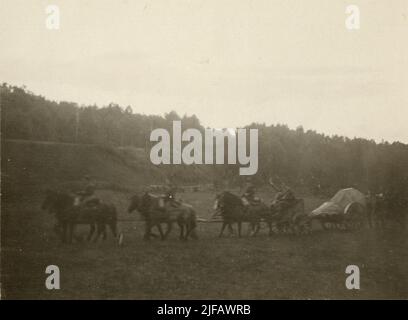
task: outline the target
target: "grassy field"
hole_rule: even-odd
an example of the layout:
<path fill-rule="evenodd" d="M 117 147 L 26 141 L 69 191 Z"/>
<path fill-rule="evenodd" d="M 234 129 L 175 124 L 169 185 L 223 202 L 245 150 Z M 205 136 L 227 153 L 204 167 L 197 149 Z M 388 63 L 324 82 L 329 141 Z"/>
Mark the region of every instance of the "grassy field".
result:
<path fill-rule="evenodd" d="M 124 236 L 124 243 L 121 248 L 110 236 L 106 242 L 76 242 L 70 245 L 60 243 L 52 229 L 54 222 L 53 217 L 40 210 L 41 194 L 34 191 L 24 193 L 20 198 L 3 202 L 2 223 L 2 298 L 59 299 L 75 298 L 144 299 L 263 299 L 366 298 L 408 298 L 408 247 L 407 234 L 390 229 L 381 231 L 366 228 L 353 232 L 320 230 L 316 225 L 312 234 L 299 236 L 289 235 L 278 235 L 268 238 L 265 226 L 256 238 L 251 238 L 245 233 L 243 238 L 230 237 L 218 239 L 220 225 L 215 223 L 200 223 L 198 229 L 199 240 L 183 243 L 178 240 L 176 226 L 168 240 L 164 242 L 157 240 L 147 242 L 142 240 L 143 226 L 137 213 L 127 214 L 126 209 L 130 195 L 116 191 L 102 190 L 98 194 L 118 206 L 121 221 L 119 227 Z M 215 194 L 208 192 L 179 194 L 179 196 L 196 207 L 200 217 L 209 218 Z M 345 288 L 345 267 L 352 264 L 359 265 L 361 274 L 361 290 L 350 291 Z M 44 286 L 46 265 L 58 265 L 61 272 L 61 289 L 49 291 Z M 323 199 L 306 197 L 306 207 L 309 211 L 322 203 Z M 86 235 L 88 227 L 80 227 L 75 231 L 79 235 Z"/>

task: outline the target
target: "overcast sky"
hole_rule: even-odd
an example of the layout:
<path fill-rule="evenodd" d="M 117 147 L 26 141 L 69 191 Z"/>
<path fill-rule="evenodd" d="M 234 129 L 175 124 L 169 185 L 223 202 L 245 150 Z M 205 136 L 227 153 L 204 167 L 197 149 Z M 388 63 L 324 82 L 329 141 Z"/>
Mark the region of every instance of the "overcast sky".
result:
<path fill-rule="evenodd" d="M 26 85 L 29 90 L 55 100 L 66 100 L 80 103 L 105 105 L 112 101 L 124 106 L 131 105 L 135 113 L 160 114 L 174 110 L 181 114 L 196 114 L 205 126 L 218 127 L 236 127 L 254 122 L 285 123 L 294 128 L 299 125 L 324 133 L 408 142 L 408 0 L 351 1 L 359 6 L 361 15 L 361 30 L 350 31 L 345 28 L 345 8 L 349 1 L 303 0 L 262 1 L 258 0 L 148 0 L 133 1 L 105 0 L 56 1 L 0 0 L 0 81 L 16 85 Z M 47 4 L 59 4 L 61 19 L 60 30 L 48 30 L 45 26 Z"/>

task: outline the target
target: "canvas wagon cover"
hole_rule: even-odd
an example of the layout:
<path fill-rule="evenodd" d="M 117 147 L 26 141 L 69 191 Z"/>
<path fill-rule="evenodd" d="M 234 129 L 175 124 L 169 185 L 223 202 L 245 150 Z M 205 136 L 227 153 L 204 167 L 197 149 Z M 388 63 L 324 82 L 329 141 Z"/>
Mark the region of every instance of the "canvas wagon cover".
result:
<path fill-rule="evenodd" d="M 319 207 L 317 209 L 313 210 L 311 214 L 312 216 L 327 215 L 341 214 L 345 212 L 346 207 L 353 202 L 357 202 L 366 207 L 366 200 L 365 195 L 356 189 L 352 188 L 343 189 L 338 191 L 329 201 L 324 203 Z"/>

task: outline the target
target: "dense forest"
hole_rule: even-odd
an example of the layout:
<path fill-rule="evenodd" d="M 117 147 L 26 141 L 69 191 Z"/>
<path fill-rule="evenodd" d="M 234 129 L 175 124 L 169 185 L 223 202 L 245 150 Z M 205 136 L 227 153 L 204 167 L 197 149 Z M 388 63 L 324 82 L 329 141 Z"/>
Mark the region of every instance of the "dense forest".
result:
<path fill-rule="evenodd" d="M 254 122 L 246 127 L 259 129 L 259 171 L 253 179 L 259 184 L 267 183 L 269 178 L 280 180 L 291 186 L 302 187 L 315 192 L 326 192 L 330 193 L 339 188 L 353 186 L 365 191 L 380 192 L 395 192 L 408 194 L 408 145 L 398 142 L 385 142 L 377 143 L 372 140 L 357 138 L 352 139 L 340 136 L 329 136 L 299 127 L 295 130 L 290 129 L 285 125 L 267 125 Z M 197 116 L 179 116 L 174 110 L 162 116 L 135 113 L 130 106 L 124 107 L 114 103 L 101 107 L 95 105 L 85 106 L 70 102 L 54 102 L 33 93 L 24 88 L 9 85 L 4 83 L 1 87 L 1 126 L 2 139 L 16 139 L 49 141 L 116 146 L 132 146 L 149 150 L 150 146 L 149 140 L 150 132 L 155 128 L 166 128 L 171 131 L 173 120 L 181 120 L 184 128 L 204 129 Z M 238 166 L 219 166 L 214 177 L 234 184 L 242 182 L 244 178 L 237 174 Z"/>

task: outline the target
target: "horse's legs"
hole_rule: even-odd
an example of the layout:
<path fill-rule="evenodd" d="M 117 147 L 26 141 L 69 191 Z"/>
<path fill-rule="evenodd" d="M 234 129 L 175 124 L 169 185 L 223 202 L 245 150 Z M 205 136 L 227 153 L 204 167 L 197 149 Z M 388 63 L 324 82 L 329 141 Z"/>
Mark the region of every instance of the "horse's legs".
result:
<path fill-rule="evenodd" d="M 193 226 L 191 221 L 188 219 L 185 223 L 185 232 L 186 230 L 185 234 L 184 239 L 185 240 L 187 241 L 189 237 L 191 232 L 194 228 L 194 226 Z"/>
<path fill-rule="evenodd" d="M 255 223 L 254 226 L 253 236 L 256 236 L 258 233 L 260 229 L 260 223 L 259 221 Z"/>
<path fill-rule="evenodd" d="M 230 236 L 234 234 L 234 232 L 233 228 L 232 223 L 228 223 L 228 227 L 229 233 Z"/>
<path fill-rule="evenodd" d="M 191 232 L 192 228 L 192 227 L 188 221 L 185 225 L 185 233 L 184 240 L 187 241 Z"/>
<path fill-rule="evenodd" d="M 98 223 L 96 224 L 97 232 L 95 239 L 94 237 L 94 242 L 97 242 L 102 233 L 106 232 L 107 231 L 103 229 L 105 229 L 105 225 L 100 223 Z"/>
<path fill-rule="evenodd" d="M 112 233 L 115 239 L 117 236 L 117 226 L 116 221 L 113 221 L 109 223 L 109 226 Z"/>
<path fill-rule="evenodd" d="M 272 226 L 272 224 L 269 220 L 267 223 L 269 231 L 269 234 L 267 235 L 272 236 L 273 235 Z"/>
<path fill-rule="evenodd" d="M 195 217 L 190 217 L 188 220 L 187 224 L 187 228 L 186 239 L 187 241 L 188 237 L 189 237 L 193 239 L 197 239 L 196 229 L 197 225 L 195 219 Z"/>
<path fill-rule="evenodd" d="M 190 223 L 189 221 L 186 225 L 186 231 L 185 240 L 188 240 L 189 236 L 190 236 L 191 232 L 192 231 L 194 227 L 190 224 Z"/>
<path fill-rule="evenodd" d="M 95 239 L 96 242 L 102 234 L 102 240 L 106 240 L 107 236 L 107 232 L 105 223 L 102 222 L 98 222 L 97 225 L 97 235 Z"/>
<path fill-rule="evenodd" d="M 241 236 L 242 222 L 240 221 L 236 224 L 238 224 L 238 237 L 242 237 Z"/>
<path fill-rule="evenodd" d="M 156 226 L 159 232 L 161 240 L 164 240 L 165 238 L 165 234 L 164 236 L 163 230 L 160 223 L 159 222 Z"/>
<path fill-rule="evenodd" d="M 180 240 L 184 240 L 184 223 L 179 221 L 178 224 L 180 229 L 180 233 L 179 238 Z"/>
<path fill-rule="evenodd" d="M 197 239 L 196 228 L 196 227 L 195 223 L 191 222 L 190 223 L 186 237 L 187 238 L 189 237 L 193 239 Z"/>
<path fill-rule="evenodd" d="M 223 221 L 223 222 L 219 236 L 220 237 L 222 237 L 225 227 L 226 229 L 227 223 L 228 222 Z M 230 230 L 232 228 L 230 224 L 228 224 Z"/>
<path fill-rule="evenodd" d="M 249 222 L 249 236 L 253 236 L 255 235 L 256 223 L 254 222 Z"/>
<path fill-rule="evenodd" d="M 90 225 L 90 229 L 87 239 L 87 241 L 90 241 L 91 240 L 96 228 L 94 223 L 91 223 Z"/>
<path fill-rule="evenodd" d="M 172 231 L 173 223 L 169 221 L 167 223 L 167 229 L 163 237 L 163 240 L 167 238 L 167 237 L 170 233 Z"/>

